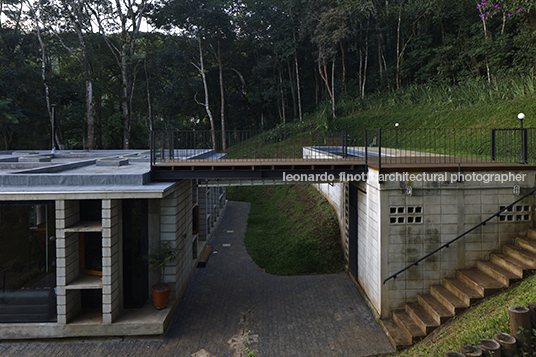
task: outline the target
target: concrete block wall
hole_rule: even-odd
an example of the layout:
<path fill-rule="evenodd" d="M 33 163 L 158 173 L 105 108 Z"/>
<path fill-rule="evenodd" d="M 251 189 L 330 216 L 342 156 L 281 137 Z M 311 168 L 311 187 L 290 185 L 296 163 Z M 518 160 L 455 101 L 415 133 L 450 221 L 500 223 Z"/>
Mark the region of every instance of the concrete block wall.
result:
<path fill-rule="evenodd" d="M 200 230 L 198 238 L 200 242 L 210 241 L 214 229 L 227 203 L 226 196 L 226 192 L 224 187 L 198 187 L 198 198 L 199 210 Z"/>
<path fill-rule="evenodd" d="M 122 288 L 123 284 L 122 275 L 122 222 L 121 201 L 106 199 L 102 201 L 102 270 L 102 303 L 103 323 L 110 324 L 118 317 L 122 310 L 123 306 L 123 293 Z"/>
<path fill-rule="evenodd" d="M 381 236 L 382 232 L 381 227 L 382 218 L 381 213 L 381 193 L 379 189 L 379 179 L 377 170 L 369 169 L 368 176 L 368 182 L 358 182 L 359 191 L 358 192 L 358 267 L 357 280 L 367 295 L 369 299 L 378 311 L 381 311 L 381 279 L 382 241 Z"/>
<path fill-rule="evenodd" d="M 201 241 L 205 241 L 209 240 L 210 228 L 210 218 L 208 218 L 211 210 L 209 208 L 208 202 L 207 202 L 211 188 L 203 187 L 198 187 L 198 194 L 199 216 L 199 220 L 200 230 L 198 238 Z"/>
<path fill-rule="evenodd" d="M 78 291 L 66 290 L 66 286 L 79 275 L 78 233 L 69 232 L 65 232 L 65 228 L 70 226 L 79 221 L 79 205 L 77 201 L 56 200 L 55 204 L 56 210 L 56 274 L 57 296 L 57 305 L 58 323 L 65 324 L 69 322 L 80 310 L 80 294 Z"/>
<path fill-rule="evenodd" d="M 165 267 L 163 281 L 172 284 L 172 298 L 178 298 L 183 295 L 194 271 L 195 267 L 191 242 L 193 238 L 192 233 L 191 209 L 192 209 L 192 180 L 184 180 L 177 184 L 171 193 L 160 201 L 160 224 L 161 230 L 160 237 L 162 241 L 170 241 L 174 247 L 179 249 L 179 260 L 169 264 Z"/>
<path fill-rule="evenodd" d="M 406 181 L 384 182 L 382 192 L 384 204 L 382 226 L 382 238 L 386 243 L 386 255 L 382 265 L 382 278 L 386 278 L 473 227 L 497 212 L 501 206 L 507 206 L 521 197 L 530 187 L 534 187 L 534 172 L 522 171 L 527 174 L 525 181 L 485 182 Z M 439 284 L 442 278 L 454 276 L 456 269 L 475 267 L 478 260 L 489 260 L 489 253 L 500 249 L 503 244 L 512 242 L 518 234 L 523 234 L 526 229 L 533 225 L 534 196 L 530 196 L 517 205 L 523 210 L 529 207 L 529 211 L 505 213 L 504 221 L 495 218 L 445 249 L 398 276 L 396 280 L 390 280 L 386 285 L 382 285 L 382 316 L 388 315 L 392 310 L 401 307 L 405 302 L 415 300 L 418 294 L 427 293 L 431 285 Z M 524 187 L 519 195 L 514 194 L 513 185 Z M 413 188 L 412 195 L 407 195 L 406 189 L 409 185 Z M 505 219 L 509 215 L 513 217 L 512 222 Z M 500 174 L 503 172 L 486 172 L 490 174 Z M 420 214 L 414 211 L 420 206 Z M 416 217 L 421 217 L 420 222 L 416 222 Z"/>

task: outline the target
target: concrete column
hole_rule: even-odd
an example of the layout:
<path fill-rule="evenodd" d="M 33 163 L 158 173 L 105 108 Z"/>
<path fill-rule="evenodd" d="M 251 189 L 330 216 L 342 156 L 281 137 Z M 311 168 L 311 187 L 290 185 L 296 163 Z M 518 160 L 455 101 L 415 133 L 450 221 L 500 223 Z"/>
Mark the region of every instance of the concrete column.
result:
<path fill-rule="evenodd" d="M 119 315 L 123 309 L 122 274 L 122 229 L 121 200 L 102 200 L 102 263 L 103 267 L 102 286 L 102 303 L 103 323 L 108 324 L 112 323 Z"/>
<path fill-rule="evenodd" d="M 81 308 L 80 303 L 80 295 L 79 291 L 66 290 L 66 286 L 79 275 L 79 260 L 78 233 L 65 232 L 65 228 L 71 226 L 79 221 L 79 205 L 78 201 L 57 200 L 55 205 L 56 207 L 56 264 L 57 320 L 59 324 L 67 324 L 73 317 L 77 315 Z"/>

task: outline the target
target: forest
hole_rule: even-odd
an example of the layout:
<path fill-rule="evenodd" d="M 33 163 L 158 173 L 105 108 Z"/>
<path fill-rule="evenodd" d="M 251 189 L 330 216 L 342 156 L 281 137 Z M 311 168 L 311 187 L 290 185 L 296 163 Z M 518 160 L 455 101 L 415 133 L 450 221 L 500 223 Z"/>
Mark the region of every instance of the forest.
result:
<path fill-rule="evenodd" d="M 531 0 L 162 0 L 0 0 L 0 150 L 51 149 L 51 118 L 55 117 L 56 147 L 68 149 L 148 148 L 150 130 L 170 129 L 263 130 L 287 123 L 307 120 L 322 107 L 331 120 L 337 117 L 341 101 L 364 102 L 368 97 L 392 93 L 414 86 L 440 87 L 446 90 L 477 82 L 487 86 L 527 79 L 533 84 L 536 61 L 536 3 Z"/>

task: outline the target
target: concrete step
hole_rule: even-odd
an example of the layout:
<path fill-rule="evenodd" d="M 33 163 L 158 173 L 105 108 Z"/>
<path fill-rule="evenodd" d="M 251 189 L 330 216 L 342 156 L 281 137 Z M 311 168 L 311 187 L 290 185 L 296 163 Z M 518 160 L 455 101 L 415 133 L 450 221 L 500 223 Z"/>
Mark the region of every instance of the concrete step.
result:
<path fill-rule="evenodd" d="M 427 335 L 437 328 L 439 325 L 429 313 L 418 303 L 414 302 L 415 303 L 407 303 L 405 307 L 406 311 L 408 314 L 422 331 Z"/>
<path fill-rule="evenodd" d="M 514 283 L 518 280 L 522 278 L 523 275 L 519 276 L 504 268 L 489 261 L 477 261 L 477 267 L 478 269 L 506 286 L 509 286 Z"/>
<path fill-rule="evenodd" d="M 393 347 L 397 350 L 412 345 L 412 343 L 406 337 L 396 323 L 392 320 L 380 320 L 380 325 L 381 325 L 389 340 Z"/>
<path fill-rule="evenodd" d="M 536 239 L 536 228 L 528 228 L 527 233 L 527 237 L 528 237 L 532 239 Z"/>
<path fill-rule="evenodd" d="M 536 254 L 532 253 L 517 246 L 509 244 L 503 245 L 502 251 L 506 254 L 520 261 L 526 265 L 532 268 L 536 268 Z"/>
<path fill-rule="evenodd" d="M 470 287 L 478 292 L 481 296 L 487 296 L 495 293 L 501 290 L 506 286 L 498 281 L 492 278 L 486 274 L 475 268 L 470 269 L 464 269 L 456 271 L 456 277 L 461 281 Z"/>
<path fill-rule="evenodd" d="M 536 239 L 534 239 L 527 237 L 516 237 L 515 241 L 515 245 L 534 254 L 536 254 Z"/>
<path fill-rule="evenodd" d="M 447 321 L 453 316 L 448 309 L 444 306 L 432 296 L 429 294 L 422 294 L 418 296 L 418 302 L 425 310 L 438 324 L 442 324 Z"/>
<path fill-rule="evenodd" d="M 467 308 L 470 304 L 466 304 L 463 300 L 460 299 L 448 289 L 441 285 L 435 285 L 430 287 L 430 292 L 432 296 L 448 309 L 450 313 L 454 315 L 458 314 Z"/>
<path fill-rule="evenodd" d="M 501 252 L 495 252 L 490 254 L 490 261 L 493 263 L 502 267 L 518 276 L 522 276 L 523 278 L 527 277 L 529 273 L 532 269 L 531 267 L 516 259 L 508 255 Z"/>
<path fill-rule="evenodd" d="M 477 290 L 472 289 L 461 281 L 455 278 L 444 278 L 442 281 L 443 286 L 444 286 L 450 291 L 467 305 L 471 305 L 482 298 L 484 297 L 476 291 Z"/>
<path fill-rule="evenodd" d="M 426 335 L 423 330 L 421 330 L 413 320 L 409 314 L 403 310 L 398 310 L 393 312 L 393 320 L 398 326 L 404 335 L 411 343 L 415 343 L 423 339 Z"/>

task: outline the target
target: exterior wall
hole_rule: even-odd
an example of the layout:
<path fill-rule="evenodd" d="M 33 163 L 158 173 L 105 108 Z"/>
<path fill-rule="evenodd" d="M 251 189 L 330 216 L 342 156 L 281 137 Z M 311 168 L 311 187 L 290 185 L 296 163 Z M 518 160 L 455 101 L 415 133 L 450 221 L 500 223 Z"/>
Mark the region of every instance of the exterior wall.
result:
<path fill-rule="evenodd" d="M 181 297 L 185 291 L 188 283 L 194 271 L 195 267 L 192 257 L 192 248 L 191 241 L 193 236 L 192 231 L 191 209 L 192 195 L 191 180 L 184 180 L 177 184 L 171 193 L 160 201 L 160 240 L 171 242 L 174 247 L 179 249 L 179 258 L 177 262 L 170 263 L 165 267 L 164 272 L 163 281 L 172 284 L 172 289 L 171 298 Z"/>
<path fill-rule="evenodd" d="M 354 182 L 358 187 L 358 268 L 357 281 L 375 308 L 381 316 L 388 316 L 393 309 L 401 308 L 405 302 L 416 300 L 418 294 L 427 293 L 431 285 L 439 284 L 442 278 L 454 276 L 456 269 L 475 267 L 478 260 L 487 260 L 491 252 L 496 251 L 533 225 L 534 196 L 530 196 L 515 206 L 513 212 L 504 212 L 502 220 L 495 218 L 445 249 L 383 285 L 383 280 L 478 224 L 497 212 L 501 207 L 510 205 L 535 185 L 535 171 L 512 172 L 513 176 L 526 174 L 523 181 L 507 180 L 503 182 L 491 181 L 487 183 L 474 181 L 456 182 L 432 180 L 411 181 L 402 179 L 379 182 L 380 177 L 378 171 L 369 168 L 367 182 Z M 347 200 L 345 184 L 315 184 L 318 190 L 328 198 L 337 211 L 342 228 L 345 221 Z M 487 171 L 476 174 L 504 174 L 504 171 Z M 514 184 L 522 187 L 519 195 L 514 194 Z M 451 172 L 442 172 L 443 177 L 451 178 Z M 407 187 L 412 187 L 412 195 L 407 194 Z M 348 244 L 343 244 L 344 249 L 348 250 Z M 343 237 L 343 242 L 347 242 L 347 237 Z M 428 176 L 434 172 L 425 172 Z M 425 174 L 416 172 L 412 174 Z"/>
<path fill-rule="evenodd" d="M 482 182 L 408 181 L 385 181 L 382 194 L 387 205 L 383 222 L 384 232 L 381 237 L 387 244 L 386 260 L 382 264 L 382 277 L 386 278 L 473 227 L 497 212 L 501 206 L 507 206 L 521 197 L 530 188 L 535 186 L 533 171 L 521 171 L 513 174 L 527 174 L 525 181 Z M 428 292 L 430 286 L 439 283 L 441 278 L 454 276 L 455 269 L 475 267 L 478 260 L 488 260 L 490 253 L 500 249 L 502 245 L 513 241 L 515 237 L 533 225 L 532 216 L 534 208 L 534 196 L 529 196 L 513 208 L 518 212 L 505 212 L 503 221 L 495 218 L 445 249 L 405 272 L 395 279 L 382 286 L 382 316 L 399 307 L 405 302 L 416 300 L 417 295 Z M 513 185 L 522 187 L 520 196 L 513 193 Z M 411 186 L 414 190 L 411 196 L 406 194 L 406 186 Z M 489 174 L 501 174 L 505 172 L 485 172 Z M 415 212 L 420 207 L 421 213 Z M 420 217 L 420 222 L 415 221 Z"/>
<path fill-rule="evenodd" d="M 200 242 L 210 241 L 213 232 L 227 202 L 226 197 L 226 192 L 224 187 L 198 187 L 199 220 L 200 224 L 200 229 L 198 238 Z"/>
<path fill-rule="evenodd" d="M 358 201 L 358 273 L 357 280 L 360 285 L 377 311 L 381 311 L 381 267 L 383 247 L 383 242 L 381 238 L 382 230 L 382 218 L 381 211 L 382 207 L 381 196 L 379 189 L 378 176 L 378 172 L 374 170 L 369 169 L 367 182 L 359 182 Z"/>

